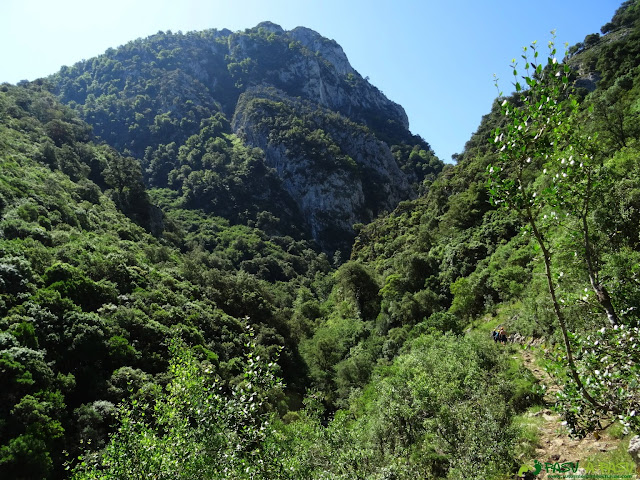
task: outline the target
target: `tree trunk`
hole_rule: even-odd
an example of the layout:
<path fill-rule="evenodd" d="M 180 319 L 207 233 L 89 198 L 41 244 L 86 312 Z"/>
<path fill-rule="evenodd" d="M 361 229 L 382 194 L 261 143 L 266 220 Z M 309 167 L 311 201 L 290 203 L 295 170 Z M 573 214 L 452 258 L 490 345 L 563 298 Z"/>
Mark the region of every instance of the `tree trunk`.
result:
<path fill-rule="evenodd" d="M 605 311 L 611 327 L 619 325 L 619 321 L 606 287 L 598 280 L 598 273 L 594 264 L 593 253 L 593 249 L 590 241 L 590 237 L 588 221 L 589 206 L 591 195 L 591 171 L 589 171 L 587 179 L 587 189 L 584 204 L 584 208 L 581 215 L 582 229 L 587 267 L 589 277 L 592 288 L 596 295 L 598 301 Z"/>
<path fill-rule="evenodd" d="M 538 229 L 531 212 L 527 208 L 527 219 L 531 227 L 535 237 L 542 251 L 544 260 L 546 278 L 554 312 L 560 326 L 568 362 L 572 377 L 586 400 L 596 407 L 601 407 L 598 403 L 588 392 L 584 386 L 577 371 L 568 335 L 568 331 L 564 317 L 557 299 L 552 274 L 550 253 L 546 246 L 542 233 Z"/>
<path fill-rule="evenodd" d="M 612 304 L 611 299 L 605 286 L 599 283 L 594 283 L 594 279 L 590 277 L 591 283 L 600 304 L 604 308 L 611 327 L 619 326 L 619 319 Z"/>

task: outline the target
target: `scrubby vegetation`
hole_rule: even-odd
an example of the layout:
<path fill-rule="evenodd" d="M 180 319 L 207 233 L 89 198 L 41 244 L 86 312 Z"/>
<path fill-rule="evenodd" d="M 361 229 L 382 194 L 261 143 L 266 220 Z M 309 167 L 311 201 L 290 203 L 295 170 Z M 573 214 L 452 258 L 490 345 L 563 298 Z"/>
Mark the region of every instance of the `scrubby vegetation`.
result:
<path fill-rule="evenodd" d="M 370 223 L 357 225 L 350 258 L 324 254 L 306 230 L 294 201 L 282 194 L 280 179 L 264 163 L 264 151 L 248 146 L 232 132 L 224 104 L 213 110 L 176 100 L 190 110 L 163 121 L 152 90 L 173 86 L 141 71 L 135 82 L 148 98 L 131 105 L 118 72 L 127 61 L 165 71 L 184 57 L 159 45 L 197 40 L 197 35 L 159 35 L 79 65 L 48 80 L 0 87 L 0 472 L 1 478 L 230 478 L 505 479 L 532 455 L 521 414 L 544 398 L 536 379 L 517 360 L 517 346 L 493 343 L 489 333 L 499 322 L 512 334 L 544 340 L 551 372 L 564 387 L 556 405 L 574 435 L 584 436 L 617 421 L 622 432 L 637 431 L 640 298 L 640 131 L 636 130 L 640 83 L 635 39 L 640 33 L 639 2 L 627 1 L 597 38 L 590 35 L 562 61 L 551 42 L 549 53 L 534 45 L 514 69 L 516 93 L 500 96 L 452 167 L 441 168 L 425 142 L 413 141 L 392 125 L 351 120 L 339 114 L 263 95 L 246 94 L 241 101 L 286 149 L 300 149 L 321 168 L 359 169 L 327 131 L 350 127 L 387 142 L 399 165 L 409 172 L 423 194 Z M 239 100 L 244 84 L 275 73 L 257 56 L 254 62 L 229 57 L 221 67 L 231 78 L 217 87 Z M 297 55 L 303 48 L 263 29 L 245 32 L 246 37 L 275 55 Z M 351 88 L 363 80 L 351 74 L 342 79 Z M 584 83 L 587 73 L 598 73 L 598 84 Z M 106 122 L 106 94 L 114 107 Z M 126 55 L 146 51 L 144 62 Z M 218 32 L 201 33 L 215 43 Z"/>

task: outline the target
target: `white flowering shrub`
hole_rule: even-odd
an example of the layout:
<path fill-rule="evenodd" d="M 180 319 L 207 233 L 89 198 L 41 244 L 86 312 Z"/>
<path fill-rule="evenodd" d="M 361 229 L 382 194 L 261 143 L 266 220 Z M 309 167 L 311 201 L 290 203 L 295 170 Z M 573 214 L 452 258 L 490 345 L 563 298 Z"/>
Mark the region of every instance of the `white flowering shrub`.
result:
<path fill-rule="evenodd" d="M 175 342 L 172 347 L 171 381 L 153 405 L 142 404 L 136 400 L 121 405 L 119 411 L 119 425 L 98 465 L 87 465 L 90 459 L 85 459 L 76 469 L 74 479 L 118 479 L 127 480 L 141 478 L 168 479 L 267 479 L 278 478 L 281 458 L 273 452 L 267 439 L 273 432 L 271 425 L 272 412 L 270 406 L 274 397 L 279 395 L 283 384 L 275 374 L 276 366 L 273 362 L 256 356 L 254 343 L 249 332 L 246 355 L 243 362 L 244 372 L 242 380 L 235 385 L 229 385 L 215 374 L 213 367 L 199 363 L 185 346 Z"/>
<path fill-rule="evenodd" d="M 583 436 L 587 433 L 604 428 L 614 422 L 620 422 L 627 430 L 640 431 L 640 328 L 621 325 L 610 329 L 605 328 L 588 335 L 573 335 L 573 342 L 579 373 L 586 387 L 599 406 L 595 406 L 584 400 L 572 382 L 567 382 L 563 390 L 558 393 L 558 406 L 564 417 L 571 433 L 576 436 Z M 556 360 L 556 369 L 561 369 L 567 360 L 561 354 Z"/>
<path fill-rule="evenodd" d="M 520 75 L 517 61 L 512 62 L 516 94 L 502 100 L 503 125 L 493 131 L 499 161 L 487 168 L 489 194 L 494 204 L 518 213 L 535 242 L 537 257 L 543 265 L 549 297 L 565 351 L 557 357 L 557 375 L 567 381 L 558 403 L 573 434 L 580 435 L 602 428 L 604 423 L 612 419 L 637 429 L 638 392 L 637 385 L 638 334 L 628 326 L 624 328 L 609 291 L 617 292 L 614 284 L 602 269 L 604 253 L 609 249 L 608 234 L 596 227 L 593 211 L 608 194 L 615 179 L 605 160 L 596 136 L 584 131 L 581 109 L 571 87 L 571 68 L 557 61 L 555 43 L 550 40 L 547 60 L 540 59 L 536 42 L 523 51 L 524 75 Z M 593 317 L 591 324 L 601 325 L 606 316 L 609 328 L 604 328 L 596 335 L 576 336 L 577 321 L 576 315 L 579 307 Z"/>

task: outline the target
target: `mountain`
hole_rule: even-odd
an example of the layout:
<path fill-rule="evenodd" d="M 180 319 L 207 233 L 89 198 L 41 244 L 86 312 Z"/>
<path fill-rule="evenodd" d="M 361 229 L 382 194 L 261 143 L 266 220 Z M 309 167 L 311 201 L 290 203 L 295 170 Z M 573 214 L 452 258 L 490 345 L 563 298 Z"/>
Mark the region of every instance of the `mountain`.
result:
<path fill-rule="evenodd" d="M 276 370 L 288 384 L 279 399 L 281 411 L 297 405 L 312 381 L 297 344 L 309 336 L 326 311 L 321 305 L 333 293 L 333 267 L 325 252 L 349 252 L 353 224 L 367 220 L 416 193 L 422 180 L 434 175 L 441 165 L 423 140 L 408 133 L 405 113 L 352 70 L 339 46 L 304 28 L 288 33 L 267 25 L 241 33 L 211 31 L 185 35 L 162 34 L 133 43 L 39 81 L 0 87 L 0 145 L 2 152 L 0 183 L 0 371 L 2 385 L 0 416 L 0 475 L 4 478 L 64 478 L 64 450 L 76 458 L 88 443 L 93 450 L 105 447 L 118 404 L 128 396 L 129 388 L 145 390 L 138 399 L 150 402 L 167 384 L 172 342 L 178 339 L 195 352 L 198 360 L 210 364 L 227 389 L 242 384 L 246 342 L 254 342 L 258 358 L 278 358 Z M 234 64 L 256 64 L 250 75 Z M 169 46 L 176 58 L 165 63 Z M 69 103 L 63 105 L 51 91 Z M 352 98 L 345 90 L 360 92 Z"/>
<path fill-rule="evenodd" d="M 200 208 L 240 223 L 255 222 L 261 212 L 267 212 L 277 232 L 315 240 L 325 252 L 349 251 L 355 223 L 367 223 L 384 212 L 390 212 L 399 202 L 416 196 L 425 180 L 433 180 L 443 165 L 424 140 L 410 133 L 405 109 L 391 101 L 352 68 L 340 45 L 303 26 L 287 31 L 269 21 L 242 32 L 210 30 L 184 34 L 162 33 L 134 41 L 95 58 L 64 68 L 46 80 L 52 90 L 92 126 L 94 134 L 124 154 L 131 155 L 140 160 L 147 185 L 176 190 L 189 208 Z M 218 139 L 233 139 L 251 148 L 259 148 L 252 165 L 262 171 L 252 176 L 263 178 L 265 184 L 240 186 L 233 180 L 241 174 L 231 158 L 222 158 Z"/>
<path fill-rule="evenodd" d="M 528 49 L 531 76 L 515 79 L 519 90 L 496 100 L 454 165 L 442 166 L 421 138 L 410 135 L 403 112 L 353 71 L 339 46 L 304 28 L 286 32 L 270 22 L 242 32 L 163 33 L 134 42 L 35 82 L 0 87 L 0 477 L 12 479 L 179 478 L 297 479 L 342 478 L 452 479 L 509 478 L 535 464 L 561 465 L 539 457 L 536 417 L 554 407 L 565 422 L 556 429 L 578 437 L 596 434 L 619 451 L 599 452 L 584 463 L 589 475 L 615 467 L 632 475 L 636 467 L 625 452 L 631 433 L 639 431 L 640 305 L 640 0 L 628 0 L 602 29 L 569 49 L 565 58 L 532 44 Z M 522 347 L 561 389 L 554 400 L 522 361 Z M 502 324 L 511 339 L 506 345 L 492 341 L 491 332 Z"/>

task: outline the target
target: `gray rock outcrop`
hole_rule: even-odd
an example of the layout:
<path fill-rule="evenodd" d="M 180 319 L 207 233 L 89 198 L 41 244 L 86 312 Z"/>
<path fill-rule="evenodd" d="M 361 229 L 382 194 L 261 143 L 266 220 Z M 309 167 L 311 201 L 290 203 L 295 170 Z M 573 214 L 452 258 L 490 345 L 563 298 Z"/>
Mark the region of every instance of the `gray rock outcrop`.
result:
<path fill-rule="evenodd" d="M 640 474 L 640 435 L 635 435 L 637 436 L 632 437 L 629 443 L 628 452 L 631 456 L 636 465 L 636 469 Z"/>
<path fill-rule="evenodd" d="M 257 111 L 251 104 L 251 99 L 264 98 L 282 103 L 289 109 L 303 108 L 296 99 L 291 98 L 282 92 L 254 90 L 246 92 L 238 103 L 239 107 L 234 115 L 232 127 L 236 134 L 248 144 L 264 151 L 267 165 L 276 171 L 285 189 L 296 202 L 308 222 L 314 239 L 326 247 L 331 236 L 348 237 L 353 236 L 353 225 L 360 222 L 370 222 L 383 211 L 390 211 L 403 199 L 410 198 L 413 194 L 406 177 L 397 164 L 388 146 L 365 129 L 349 122 L 346 118 L 326 122 L 318 121 L 322 131 L 337 148 L 335 153 L 325 152 L 321 159 L 314 158 L 304 149 L 298 150 L 273 138 L 272 132 L 259 121 L 269 113 Z M 318 110 L 314 113 L 319 119 L 331 113 Z"/>

